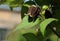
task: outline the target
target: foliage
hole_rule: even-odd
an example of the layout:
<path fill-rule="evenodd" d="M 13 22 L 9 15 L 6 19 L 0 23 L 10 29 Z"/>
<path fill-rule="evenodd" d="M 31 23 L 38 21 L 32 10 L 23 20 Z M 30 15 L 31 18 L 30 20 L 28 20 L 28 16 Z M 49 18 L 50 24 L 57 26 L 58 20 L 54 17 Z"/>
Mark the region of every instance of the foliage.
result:
<path fill-rule="evenodd" d="M 57 1 L 57 0 L 34 0 L 32 1 L 30 0 L 30 1 L 24 2 L 24 0 L 9 0 L 9 1 L 8 0 L 2 0 L 0 1 L 0 4 L 8 4 L 10 7 L 12 11 L 13 7 L 17 7 L 18 6 L 22 7 L 22 9 L 21 9 L 22 22 L 20 24 L 15 27 L 15 29 L 12 30 L 7 36 L 6 38 L 6 41 L 60 41 L 60 4 L 59 3 L 60 3 L 60 0 Z M 29 10 L 30 7 L 34 7 Z M 33 20 L 29 22 L 29 20 Z M 32 16 L 32 15 L 35 15 L 35 16 Z M 56 20 L 59 20 L 56 22 Z M 38 10 L 39 8 L 40 10 Z M 46 15 L 46 14 L 48 14 Z M 33 10 L 33 11 L 32 10 Z M 35 11 L 34 11 L 35 10 Z M 32 13 L 33 13 L 33 14 Z M 38 13 L 38 14 L 37 14 Z M 51 16 L 50 15 L 51 15 Z M 48 16 L 48 17 L 47 17 Z M 54 21 L 55 21 L 55 22 Z"/>
<path fill-rule="evenodd" d="M 58 19 L 50 18 L 49 19 L 45 19 L 44 21 L 40 23 L 40 30 L 44 36 L 44 32 L 45 30 L 47 25 L 51 23 L 53 21 Z"/>

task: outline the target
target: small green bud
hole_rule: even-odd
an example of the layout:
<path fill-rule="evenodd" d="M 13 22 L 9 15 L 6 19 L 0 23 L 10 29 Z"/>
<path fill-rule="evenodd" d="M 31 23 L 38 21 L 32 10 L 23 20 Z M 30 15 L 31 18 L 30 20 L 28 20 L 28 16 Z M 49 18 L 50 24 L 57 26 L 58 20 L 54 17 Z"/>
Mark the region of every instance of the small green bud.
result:
<path fill-rule="evenodd" d="M 49 7 L 48 5 L 43 5 L 42 8 L 42 10 L 46 10 L 50 8 Z"/>

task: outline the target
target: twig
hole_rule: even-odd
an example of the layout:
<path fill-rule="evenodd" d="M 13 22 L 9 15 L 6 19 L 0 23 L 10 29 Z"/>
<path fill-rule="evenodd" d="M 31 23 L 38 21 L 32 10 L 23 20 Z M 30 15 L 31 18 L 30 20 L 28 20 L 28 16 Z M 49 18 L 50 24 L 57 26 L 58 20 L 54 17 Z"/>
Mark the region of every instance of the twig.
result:
<path fill-rule="evenodd" d="M 60 37 L 59 33 L 53 29 L 54 28 L 50 25 L 49 24 L 50 27 L 49 28 L 59 37 Z"/>

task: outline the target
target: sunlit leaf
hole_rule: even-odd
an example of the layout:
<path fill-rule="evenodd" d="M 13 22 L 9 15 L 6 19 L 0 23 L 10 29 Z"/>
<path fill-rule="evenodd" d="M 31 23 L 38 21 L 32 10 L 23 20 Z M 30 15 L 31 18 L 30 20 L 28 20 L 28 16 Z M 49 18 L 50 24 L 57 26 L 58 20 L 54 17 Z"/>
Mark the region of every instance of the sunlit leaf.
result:
<path fill-rule="evenodd" d="M 25 16 L 22 21 L 21 24 L 18 25 L 15 30 L 16 30 L 24 28 L 33 27 L 33 26 L 38 24 L 39 22 L 39 18 L 34 22 L 28 22 L 28 16 Z"/>
<path fill-rule="evenodd" d="M 38 19 L 34 22 L 28 22 L 28 16 L 25 16 L 20 24 L 18 25 L 17 26 L 10 34 L 9 33 L 6 40 L 11 41 L 17 41 L 25 39 L 23 36 L 23 34 L 28 33 L 32 33 L 36 34 L 37 33 L 36 28 L 35 24 L 36 26 L 39 22 L 39 19 Z M 20 38 L 23 37 L 23 39 Z"/>
<path fill-rule="evenodd" d="M 50 18 L 49 19 L 45 19 L 42 23 L 41 21 L 40 28 L 40 30 L 43 35 L 44 35 L 45 30 L 48 24 L 50 24 L 52 22 L 57 20 L 58 19 Z"/>
<path fill-rule="evenodd" d="M 36 26 L 40 21 L 38 17 L 37 20 L 34 22 L 28 22 L 28 16 L 25 16 L 20 24 L 18 25 L 17 26 L 14 30 L 14 32 L 18 30 L 22 30 L 23 32 L 21 33 L 31 32 L 35 33 L 36 31 L 36 27 L 39 27 L 37 26 Z"/>

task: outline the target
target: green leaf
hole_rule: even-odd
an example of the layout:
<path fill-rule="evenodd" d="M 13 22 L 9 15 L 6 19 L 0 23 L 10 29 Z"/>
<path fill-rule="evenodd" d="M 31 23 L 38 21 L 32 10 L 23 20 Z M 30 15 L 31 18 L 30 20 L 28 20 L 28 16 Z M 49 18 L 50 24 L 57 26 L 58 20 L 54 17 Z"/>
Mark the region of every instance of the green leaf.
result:
<path fill-rule="evenodd" d="M 39 19 L 38 19 L 34 22 L 28 22 L 28 16 L 25 16 L 20 24 L 16 26 L 16 28 L 9 34 L 8 35 L 6 40 L 9 41 L 22 41 L 23 40 L 24 41 L 25 39 L 23 36 L 23 34 L 28 33 L 32 33 L 36 34 L 37 33 L 36 28 L 35 24 L 36 26 L 39 22 Z M 23 39 L 22 40 L 22 38 L 23 38 Z"/>
<path fill-rule="evenodd" d="M 30 32 L 35 33 L 36 33 L 36 27 L 39 27 L 37 26 L 36 26 L 40 21 L 38 17 L 35 22 L 28 22 L 28 16 L 25 16 L 20 24 L 18 25 L 17 26 L 14 30 L 14 32 L 17 31 L 21 31 L 19 30 L 24 31 L 22 33 Z"/>
<path fill-rule="evenodd" d="M 28 16 L 25 16 L 20 24 L 17 26 L 15 30 L 21 29 L 24 28 L 29 28 L 34 26 L 38 24 L 39 22 L 39 18 L 36 18 L 38 19 L 34 22 L 28 22 Z"/>
<path fill-rule="evenodd" d="M 28 22 L 28 18 L 27 17 L 29 16 L 25 16 L 21 23 L 18 25 L 17 26 L 13 31 L 14 32 L 18 31 L 19 32 L 22 34 L 27 33 L 32 33 L 36 34 L 37 33 L 36 28 L 39 26 L 37 24 L 39 23 L 39 19 L 38 19 L 34 22 Z"/>
<path fill-rule="evenodd" d="M 44 21 L 40 23 L 40 30 L 43 36 L 44 36 L 45 28 L 46 30 L 47 25 L 54 21 L 58 20 L 57 19 L 51 18 L 47 19 L 44 20 Z"/>

